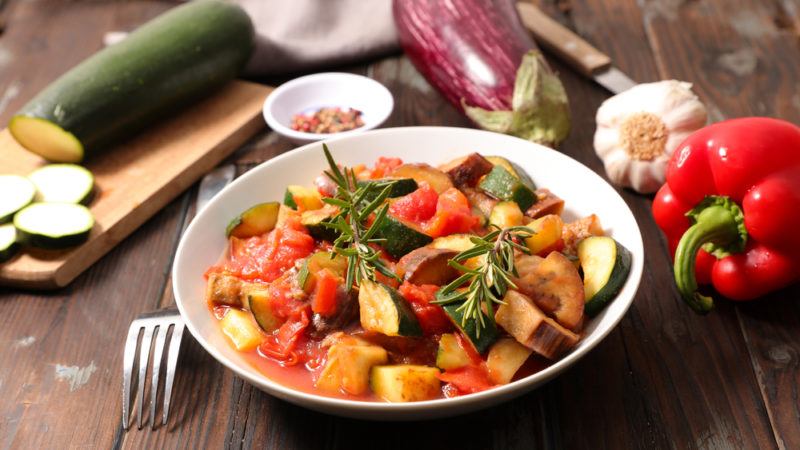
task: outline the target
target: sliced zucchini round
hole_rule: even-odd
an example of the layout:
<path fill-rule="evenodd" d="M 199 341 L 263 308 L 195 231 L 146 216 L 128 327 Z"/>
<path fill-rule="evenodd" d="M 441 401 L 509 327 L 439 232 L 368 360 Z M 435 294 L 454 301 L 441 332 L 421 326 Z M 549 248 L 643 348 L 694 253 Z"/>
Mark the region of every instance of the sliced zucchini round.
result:
<path fill-rule="evenodd" d="M 36 193 L 36 187 L 32 182 L 23 176 L 13 175 L 0 175 L 0 223 L 4 223 L 10 221 L 15 213 L 32 202 Z"/>
<path fill-rule="evenodd" d="M 11 224 L 0 225 L 0 262 L 6 261 L 12 258 L 18 249 L 17 235 L 15 227 Z"/>
<path fill-rule="evenodd" d="M 279 202 L 268 202 L 255 205 L 251 207 L 232 220 L 228 225 L 226 229 L 226 237 L 247 238 L 263 234 L 268 232 L 275 228 L 278 218 L 280 207 Z"/>
<path fill-rule="evenodd" d="M 432 238 L 420 230 L 415 225 L 387 215 L 380 225 L 375 236 L 386 240 L 380 244 L 387 253 L 395 258 L 399 258 L 416 249 L 424 246 L 432 242 Z"/>
<path fill-rule="evenodd" d="M 61 249 L 78 245 L 86 241 L 94 225 L 94 219 L 89 209 L 81 205 L 69 203 L 34 203 L 20 210 L 14 217 L 13 223 L 17 230 L 21 243 L 41 248 L 52 249 Z"/>
<path fill-rule="evenodd" d="M 626 281 L 630 272 L 632 256 L 628 250 L 612 238 L 604 236 L 592 236 L 581 241 L 578 246 L 578 255 L 584 276 L 584 290 L 586 302 L 584 308 L 587 315 L 593 316 L 600 312 L 619 292 Z"/>
<path fill-rule="evenodd" d="M 381 333 L 388 336 L 422 336 L 422 331 L 415 314 L 410 306 L 402 296 L 394 289 L 381 283 L 375 282 L 366 279 L 361 281 L 358 297 L 360 312 L 360 320 L 362 327 L 366 330 Z"/>
<path fill-rule="evenodd" d="M 87 204 L 91 198 L 94 186 L 94 177 L 91 172 L 81 166 L 73 164 L 52 164 L 41 167 L 28 175 L 28 179 L 35 185 L 38 191 L 37 202 L 54 202 Z"/>

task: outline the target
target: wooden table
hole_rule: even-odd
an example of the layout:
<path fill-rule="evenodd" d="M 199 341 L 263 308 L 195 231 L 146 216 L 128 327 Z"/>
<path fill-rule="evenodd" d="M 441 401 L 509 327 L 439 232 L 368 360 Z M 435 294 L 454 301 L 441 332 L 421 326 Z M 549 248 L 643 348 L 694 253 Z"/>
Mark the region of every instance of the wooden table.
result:
<path fill-rule="evenodd" d="M 797 286 L 756 302 L 736 305 L 721 301 L 708 317 L 695 316 L 680 300 L 672 284 L 666 246 L 650 215 L 651 198 L 621 191 L 639 221 L 644 237 L 647 266 L 637 298 L 621 325 L 590 354 L 562 376 L 530 394 L 489 410 L 447 420 L 396 424 L 347 420 L 312 412 L 275 399 L 243 382 L 217 363 L 189 337 L 181 357 L 169 425 L 156 430 L 122 432 L 120 394 L 123 340 L 129 323 L 138 314 L 173 304 L 169 269 L 181 232 L 193 215 L 195 187 L 168 206 L 66 289 L 52 293 L 0 291 L 0 448 L 173 448 L 266 447 L 279 449 L 350 448 L 630 448 L 800 448 L 800 304 Z M 607 53 L 631 76 L 641 82 L 670 77 L 690 81 L 716 117 L 767 115 L 800 122 L 799 48 L 800 4 L 797 0 L 552 0 L 542 7 Z M 0 122 L 5 123 L 18 107 L 55 77 L 100 47 L 104 31 L 131 29 L 171 5 L 151 2 L 110 3 L 16 0 L 5 7 L 6 31 L 0 39 Z M 363 66 L 344 68 L 372 76 L 392 89 L 398 104 L 387 125 L 470 125 L 419 76 L 406 58 L 397 55 Z M 552 59 L 572 100 L 574 131 L 561 150 L 602 174 L 602 166 L 591 148 L 595 110 L 609 94 Z M 268 132 L 251 141 L 232 158 L 241 172 L 293 147 L 290 143 Z"/>

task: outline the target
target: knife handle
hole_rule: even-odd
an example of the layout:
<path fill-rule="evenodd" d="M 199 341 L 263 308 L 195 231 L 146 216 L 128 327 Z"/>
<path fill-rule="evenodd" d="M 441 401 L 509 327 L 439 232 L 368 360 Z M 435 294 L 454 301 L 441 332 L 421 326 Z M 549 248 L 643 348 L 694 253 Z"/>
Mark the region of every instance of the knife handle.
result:
<path fill-rule="evenodd" d="M 552 52 L 556 53 L 561 59 L 586 76 L 590 77 L 598 71 L 608 68 L 611 64 L 611 59 L 566 27 L 551 18 L 530 2 L 517 2 L 517 9 L 523 24 L 534 36 L 538 44 Z"/>

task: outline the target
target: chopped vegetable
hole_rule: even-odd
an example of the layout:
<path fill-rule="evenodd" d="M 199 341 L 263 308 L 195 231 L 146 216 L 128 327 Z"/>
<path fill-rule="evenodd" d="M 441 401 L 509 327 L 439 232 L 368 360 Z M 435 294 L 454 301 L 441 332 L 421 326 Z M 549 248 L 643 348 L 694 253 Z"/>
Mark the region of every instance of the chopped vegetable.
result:
<path fill-rule="evenodd" d="M 317 210 L 323 207 L 321 196 L 316 189 L 298 185 L 288 185 L 284 197 L 284 205 L 302 211 L 310 211 Z"/>
<path fill-rule="evenodd" d="M 361 325 L 365 330 L 377 332 L 389 336 L 422 336 L 422 331 L 413 311 L 404 298 L 395 290 L 388 286 L 368 280 L 362 280 L 358 297 L 360 309 L 360 319 Z"/>
<path fill-rule="evenodd" d="M 440 288 L 436 285 L 415 285 L 405 281 L 399 288 L 400 294 L 407 300 L 415 315 L 425 336 L 432 336 L 450 331 L 454 328 L 450 319 L 441 306 L 434 303 L 436 291 Z"/>
<path fill-rule="evenodd" d="M 527 210 L 538 200 L 532 190 L 501 166 L 495 166 L 489 174 L 480 182 L 479 186 L 484 192 L 497 199 L 503 201 L 515 201 L 521 210 Z"/>
<path fill-rule="evenodd" d="M 516 285 L 518 290 L 532 299 L 537 306 L 547 314 L 553 317 L 563 326 L 574 331 L 578 330 L 583 323 L 584 311 L 584 284 L 574 264 L 567 258 L 559 252 L 551 252 L 548 256 L 533 266 L 521 264 L 517 267 L 519 277 L 512 280 Z"/>
<path fill-rule="evenodd" d="M 546 215 L 553 215 L 560 216 L 564 208 L 564 201 L 545 188 L 536 189 L 534 193 L 538 200 L 529 208 L 525 211 L 525 215 L 533 219 L 537 219 Z"/>
<path fill-rule="evenodd" d="M 564 245 L 563 236 L 563 221 L 558 215 L 547 215 L 537 219 L 526 225 L 533 233 L 525 242 L 531 253 L 537 255 L 545 256 L 552 251 L 560 250 Z"/>
<path fill-rule="evenodd" d="M 44 202 L 58 202 L 87 204 L 92 196 L 94 185 L 94 176 L 86 169 L 80 166 L 72 164 L 52 164 L 41 167 L 27 176 L 35 186 L 38 192 L 37 201 Z"/>
<path fill-rule="evenodd" d="M 527 187 L 533 191 L 537 189 L 536 185 L 530 176 L 525 170 L 515 163 L 506 158 L 498 156 L 488 156 L 485 158 L 495 166 L 500 166 L 517 178 Z"/>
<path fill-rule="evenodd" d="M 577 255 L 577 246 L 582 240 L 591 236 L 603 236 L 604 232 L 599 219 L 595 214 L 591 215 L 563 225 L 562 238 L 564 242 L 564 246 L 563 250 L 565 254 L 572 255 Z"/>
<path fill-rule="evenodd" d="M 331 316 L 335 314 L 337 307 L 337 288 L 341 277 L 335 274 L 327 268 L 324 268 L 314 274 L 316 282 L 312 298 L 311 308 L 314 313 L 324 316 Z"/>
<path fill-rule="evenodd" d="M 324 368 L 315 384 L 316 387 L 329 391 L 346 393 L 354 395 L 360 395 L 365 393 L 369 390 L 370 372 L 373 366 L 384 364 L 388 361 L 388 354 L 382 347 L 362 342 L 357 344 L 335 344 L 330 347 L 327 353 L 327 361 Z"/>
<path fill-rule="evenodd" d="M 530 298 L 516 291 L 509 290 L 503 299 L 505 303 L 499 307 L 495 318 L 497 323 L 520 343 L 526 347 L 549 359 L 556 359 L 576 345 L 580 337 L 563 327 L 543 313 Z"/>
<path fill-rule="evenodd" d="M 401 258 L 396 266 L 396 270 L 399 276 L 409 283 L 418 284 L 443 285 L 455 279 L 459 274 L 457 270 L 449 264 L 449 260 L 455 256 L 458 252 L 452 250 L 421 247 L 410 252 Z"/>
<path fill-rule="evenodd" d="M 439 195 L 427 183 L 422 185 L 416 191 L 390 202 L 389 214 L 394 217 L 420 224 L 429 219 L 435 214 Z"/>
<path fill-rule="evenodd" d="M 255 205 L 251 207 L 232 220 L 228 225 L 226 231 L 227 237 L 247 238 L 254 236 L 262 235 L 271 231 L 275 228 L 279 216 L 280 204 L 276 202 L 269 202 Z"/>
<path fill-rule="evenodd" d="M 531 355 L 532 351 L 511 338 L 502 338 L 495 343 L 489 351 L 487 358 L 487 367 L 490 380 L 495 384 L 508 384 L 519 369 Z"/>
<path fill-rule="evenodd" d="M 498 335 L 498 330 L 494 320 L 481 313 L 484 317 L 484 325 L 482 326 L 475 320 L 464 321 L 464 314 L 463 303 L 453 303 L 444 306 L 444 310 L 453 323 L 463 335 L 467 337 L 469 342 L 477 353 L 483 354 L 496 339 Z"/>
<path fill-rule="evenodd" d="M 474 187 L 482 177 L 491 171 L 493 167 L 492 163 L 481 155 L 477 153 L 472 153 L 464 157 L 456 159 L 440 167 L 451 179 L 454 185 L 460 187 Z"/>
<path fill-rule="evenodd" d="M 315 239 L 323 240 L 333 242 L 340 236 L 340 232 L 330 226 L 333 218 L 338 212 L 337 208 L 330 205 L 326 205 L 319 209 L 306 211 L 301 214 L 301 223 Z"/>
<path fill-rule="evenodd" d="M 372 190 L 369 194 L 365 196 L 365 201 L 371 201 L 380 194 L 384 187 L 389 186 L 388 198 L 394 198 L 403 196 L 411 193 L 418 189 L 418 183 L 413 178 L 385 178 L 376 180 L 360 181 L 356 184 L 359 186 L 363 186 L 370 182 L 376 184 L 376 189 Z"/>
<path fill-rule="evenodd" d="M 85 206 L 69 203 L 34 203 L 20 210 L 14 217 L 13 223 L 17 230 L 19 242 L 30 246 L 48 249 L 61 249 L 75 246 L 83 243 L 87 240 L 94 225 L 94 219 L 90 211 Z"/>
<path fill-rule="evenodd" d="M 480 222 L 479 218 L 472 214 L 472 210 L 466 197 L 457 188 L 451 188 L 440 194 L 437 203 L 436 212 L 432 218 L 423 225 L 425 232 L 432 237 L 438 237 L 448 235 L 455 233 L 463 233 L 472 231 Z"/>
<path fill-rule="evenodd" d="M 433 367 L 414 365 L 396 365 L 392 366 L 374 366 L 371 371 L 370 383 L 373 391 L 378 397 L 390 402 L 407 402 L 428 400 L 438 397 L 440 392 L 439 370 Z"/>
<path fill-rule="evenodd" d="M 610 237 L 590 237 L 583 240 L 578 246 L 578 255 L 584 275 L 585 305 L 585 310 L 588 315 L 594 316 L 611 300 L 616 296 L 626 282 L 631 266 L 631 254 L 627 249 Z"/>
<path fill-rule="evenodd" d="M 223 333 L 230 339 L 236 349 L 240 351 L 248 351 L 256 348 L 263 340 L 263 336 L 254 322 L 250 315 L 243 311 L 235 309 L 229 309 L 220 323 Z"/>
<path fill-rule="evenodd" d="M 244 292 L 243 297 L 246 301 L 245 308 L 250 310 L 256 322 L 264 332 L 271 333 L 280 327 L 284 322 L 275 312 L 272 305 L 272 296 L 269 290 L 263 289 L 249 289 Z"/>
<path fill-rule="evenodd" d="M 496 204 L 491 213 L 489 219 L 489 223 L 501 229 L 519 226 L 523 225 L 523 214 L 516 202 L 504 201 Z"/>
<path fill-rule="evenodd" d="M 439 194 L 453 187 L 453 183 L 448 175 L 441 171 L 427 164 L 418 163 L 420 164 L 405 164 L 400 166 L 393 170 L 392 177 L 397 178 L 410 178 L 416 181 L 417 185 L 427 184 Z"/>
<path fill-rule="evenodd" d="M 347 259 L 335 253 L 327 251 L 321 251 L 313 254 L 304 261 L 298 274 L 298 285 L 307 293 L 311 293 L 316 285 L 317 274 L 323 270 L 327 270 L 343 281 L 346 275 L 347 265 Z"/>
<path fill-rule="evenodd" d="M 426 245 L 432 241 L 431 237 L 420 230 L 413 224 L 387 215 L 382 222 L 377 226 L 376 237 L 384 239 L 381 245 L 388 254 L 395 258 L 399 258 L 418 248 Z"/>
<path fill-rule="evenodd" d="M 4 223 L 9 221 L 13 218 L 14 214 L 32 202 L 36 193 L 36 187 L 30 180 L 24 177 L 16 175 L 0 175 L 0 206 L 0 223 Z"/>
<path fill-rule="evenodd" d="M 224 305 L 238 307 L 243 306 L 242 294 L 244 283 L 238 278 L 232 275 L 221 273 L 210 273 L 207 280 L 205 297 L 207 302 L 213 305 Z"/>
<path fill-rule="evenodd" d="M 461 368 L 472 363 L 472 360 L 467 352 L 461 347 L 455 334 L 447 334 L 440 336 L 436 359 L 436 366 L 443 370 L 449 370 Z"/>

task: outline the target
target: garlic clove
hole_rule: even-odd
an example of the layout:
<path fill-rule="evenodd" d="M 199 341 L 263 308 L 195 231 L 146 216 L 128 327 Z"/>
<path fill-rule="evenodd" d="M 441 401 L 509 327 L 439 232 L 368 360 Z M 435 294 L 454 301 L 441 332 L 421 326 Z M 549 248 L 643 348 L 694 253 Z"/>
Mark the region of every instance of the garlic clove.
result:
<path fill-rule="evenodd" d="M 598 129 L 594 137 L 594 147 L 597 154 L 601 159 L 606 156 L 609 152 L 618 150 L 619 133 L 617 128 L 603 127 L 605 128 Z"/>

